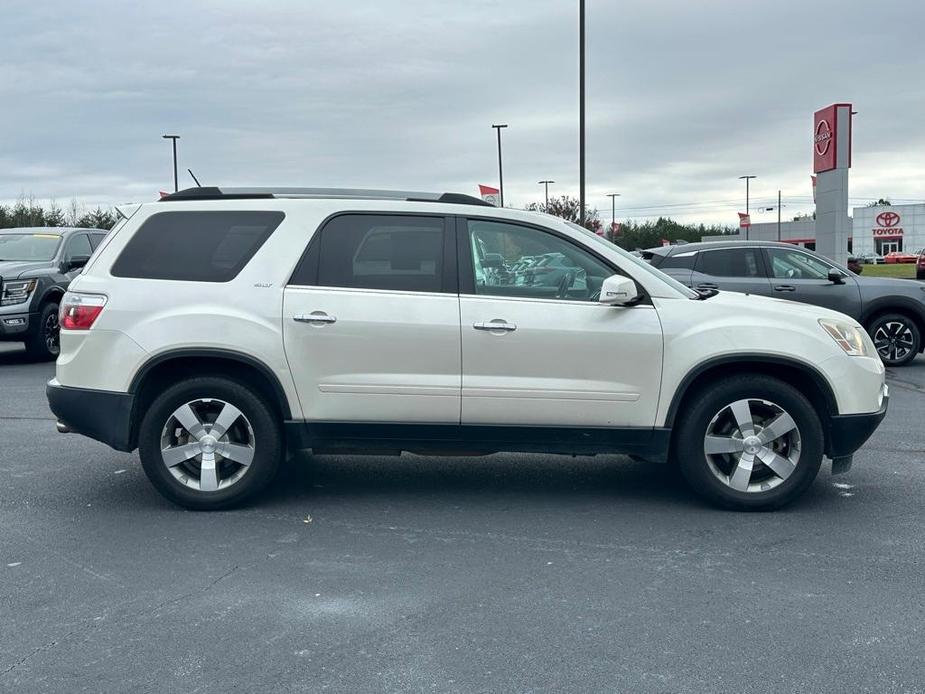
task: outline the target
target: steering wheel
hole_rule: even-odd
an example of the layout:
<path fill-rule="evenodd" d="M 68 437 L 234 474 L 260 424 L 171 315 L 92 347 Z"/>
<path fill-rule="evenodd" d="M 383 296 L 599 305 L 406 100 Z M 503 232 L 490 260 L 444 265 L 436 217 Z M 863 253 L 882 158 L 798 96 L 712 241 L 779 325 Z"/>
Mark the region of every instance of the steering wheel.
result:
<path fill-rule="evenodd" d="M 568 292 L 574 282 L 575 276 L 573 272 L 566 272 L 563 276 L 558 285 L 557 298 L 562 299 L 568 299 Z"/>

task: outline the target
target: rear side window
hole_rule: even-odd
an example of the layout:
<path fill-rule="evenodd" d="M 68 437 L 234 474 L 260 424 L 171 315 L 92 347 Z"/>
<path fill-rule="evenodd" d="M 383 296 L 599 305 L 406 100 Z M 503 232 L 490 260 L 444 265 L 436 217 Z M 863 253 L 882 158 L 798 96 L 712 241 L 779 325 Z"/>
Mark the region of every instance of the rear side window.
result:
<path fill-rule="evenodd" d="M 759 249 L 753 248 L 732 248 L 700 252 L 700 260 L 696 269 L 703 274 L 720 277 L 764 277 L 763 266 L 761 262 Z"/>
<path fill-rule="evenodd" d="M 445 223 L 442 217 L 346 214 L 334 218 L 321 229 L 317 276 L 319 286 L 428 292 L 442 292 L 444 287 L 444 261 L 446 240 Z M 298 269 L 292 281 L 303 275 Z"/>
<path fill-rule="evenodd" d="M 236 276 L 284 219 L 283 212 L 265 211 L 227 211 L 199 212 L 164 212 L 153 215 L 145 221 L 128 243 L 112 267 L 111 274 L 118 277 L 209 282 L 228 282 Z"/>
<path fill-rule="evenodd" d="M 653 261 L 652 264 L 662 270 L 667 269 L 692 269 L 697 253 L 695 252 L 690 252 L 671 255 L 664 257 L 661 261 L 657 263 Z"/>

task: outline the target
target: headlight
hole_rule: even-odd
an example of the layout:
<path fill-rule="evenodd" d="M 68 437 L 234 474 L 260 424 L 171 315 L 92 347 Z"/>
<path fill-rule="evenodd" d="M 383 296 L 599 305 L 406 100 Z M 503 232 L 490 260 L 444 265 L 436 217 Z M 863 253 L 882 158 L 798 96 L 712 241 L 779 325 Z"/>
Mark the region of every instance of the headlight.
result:
<path fill-rule="evenodd" d="M 869 335 L 861 328 L 843 321 L 828 319 L 820 319 L 819 324 L 849 356 L 863 356 L 872 357 L 876 356 L 876 349 Z"/>
<path fill-rule="evenodd" d="M 2 283 L 2 291 L 0 291 L 0 306 L 13 305 L 26 302 L 36 287 L 36 279 L 21 281 L 6 281 Z"/>

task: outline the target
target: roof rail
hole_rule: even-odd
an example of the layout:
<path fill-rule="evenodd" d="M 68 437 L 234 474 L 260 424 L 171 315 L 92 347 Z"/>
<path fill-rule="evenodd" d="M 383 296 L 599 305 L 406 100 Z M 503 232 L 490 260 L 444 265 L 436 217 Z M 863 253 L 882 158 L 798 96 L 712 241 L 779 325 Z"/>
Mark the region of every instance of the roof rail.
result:
<path fill-rule="evenodd" d="M 493 205 L 477 197 L 456 193 L 435 193 L 363 189 L 319 188 L 276 188 L 266 187 L 244 188 L 195 187 L 182 190 L 162 197 L 160 201 L 183 201 L 233 199 L 268 199 L 291 198 L 397 200 L 420 202 L 433 202 L 485 206 Z"/>

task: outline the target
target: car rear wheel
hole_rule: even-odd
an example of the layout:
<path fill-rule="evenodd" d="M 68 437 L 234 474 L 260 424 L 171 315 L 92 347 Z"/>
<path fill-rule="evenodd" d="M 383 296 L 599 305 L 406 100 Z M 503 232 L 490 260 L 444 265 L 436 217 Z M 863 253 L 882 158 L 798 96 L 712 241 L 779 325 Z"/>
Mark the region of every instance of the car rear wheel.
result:
<path fill-rule="evenodd" d="M 734 377 L 700 389 L 689 401 L 690 406 L 678 428 L 674 443 L 675 456 L 684 477 L 695 491 L 708 500 L 723 507 L 744 510 L 768 510 L 790 503 L 802 494 L 816 478 L 823 456 L 823 433 L 819 418 L 810 402 L 796 389 L 777 379 L 758 375 Z"/>
<path fill-rule="evenodd" d="M 31 359 L 38 361 L 51 361 L 56 359 L 60 352 L 58 315 L 60 306 L 56 303 L 47 303 L 42 308 L 38 316 L 36 328 L 25 343 L 27 354 Z"/>
<path fill-rule="evenodd" d="M 139 432 L 139 452 L 144 470 L 152 484 L 169 500 L 192 510 L 216 510 L 236 506 L 261 491 L 274 477 L 284 453 L 283 439 L 280 422 L 263 398 L 242 384 L 228 379 L 210 376 L 191 379 L 170 387 L 155 399 L 141 421 Z"/>
<path fill-rule="evenodd" d="M 879 355 L 885 365 L 893 367 L 903 366 L 912 361 L 921 350 L 921 333 L 915 321 L 902 314 L 886 314 L 875 319 L 870 325 L 868 331 L 872 338 Z"/>

